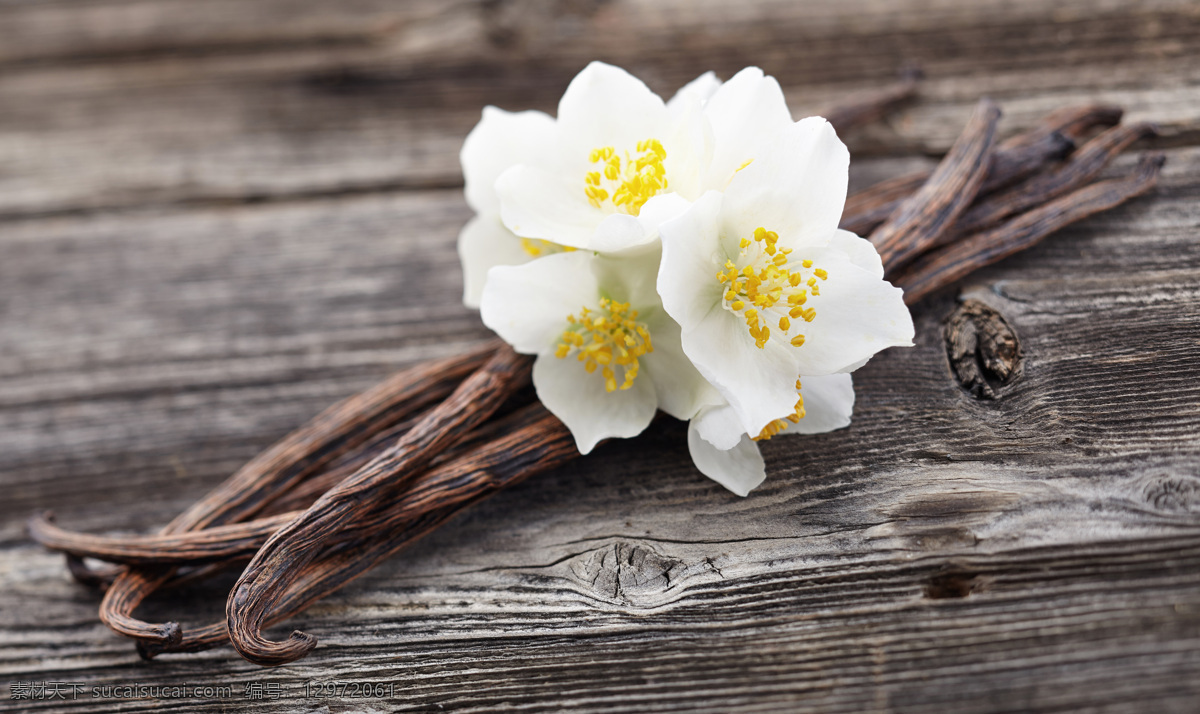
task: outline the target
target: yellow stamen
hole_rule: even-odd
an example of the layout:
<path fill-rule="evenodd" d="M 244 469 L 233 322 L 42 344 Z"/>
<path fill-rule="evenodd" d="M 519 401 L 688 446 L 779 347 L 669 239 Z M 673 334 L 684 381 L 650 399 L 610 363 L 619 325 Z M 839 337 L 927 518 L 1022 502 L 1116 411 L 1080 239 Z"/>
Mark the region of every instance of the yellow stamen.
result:
<path fill-rule="evenodd" d="M 804 336 L 788 337 L 794 318 L 810 322 L 817 316 L 814 307 L 803 307 L 810 295 L 819 296 L 818 280 L 828 280 L 828 271 L 813 267 L 813 261 L 808 259 L 797 262 L 791 260 L 792 249 L 777 246 L 779 235 L 760 226 L 754 230 L 752 238 L 741 238 L 738 243 L 740 253 L 737 261 L 726 259 L 723 269 L 716 271 L 717 281 L 724 286 L 724 302 L 730 310 L 741 315 L 758 348 L 764 348 L 770 338 L 770 326 L 762 323 L 776 320 L 770 313 L 776 313 L 779 329 L 793 346 L 800 347 L 804 342 Z"/>
<path fill-rule="evenodd" d="M 666 170 L 664 164 L 667 153 L 658 139 L 646 139 L 636 144 L 637 157 L 632 157 L 626 151 L 623 159 L 612 146 L 600 147 L 589 152 L 589 161 L 594 164 L 601 164 L 600 171 L 589 171 L 585 177 L 585 193 L 590 204 L 596 208 L 609 208 L 632 215 L 638 215 L 643 205 L 652 197 L 667 188 Z"/>
<path fill-rule="evenodd" d="M 639 357 L 653 351 L 650 334 L 645 324 L 637 321 L 638 313 L 627 304 L 601 297 L 598 310 L 583 307 L 578 315 L 568 315 L 567 320 L 568 328 L 562 333 L 554 355 L 562 360 L 574 352 L 588 374 L 594 373 L 599 366 L 607 392 L 630 388 L 639 372 Z M 618 382 L 615 366 L 621 368 L 622 376 Z"/>

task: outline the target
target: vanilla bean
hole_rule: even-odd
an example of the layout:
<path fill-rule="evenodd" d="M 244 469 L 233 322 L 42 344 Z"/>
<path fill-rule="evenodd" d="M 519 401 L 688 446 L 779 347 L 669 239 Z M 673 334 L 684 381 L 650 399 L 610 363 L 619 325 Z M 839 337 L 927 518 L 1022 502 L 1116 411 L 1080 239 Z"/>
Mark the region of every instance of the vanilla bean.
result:
<path fill-rule="evenodd" d="M 268 626 L 291 617 L 341 587 L 471 505 L 504 488 L 565 463 L 579 456 L 569 430 L 539 404 L 532 404 L 513 418 L 498 422 L 498 435 L 471 451 L 421 475 L 408 489 L 375 506 L 371 516 L 379 520 L 359 537 L 325 553 L 302 569 L 271 611 L 265 622 Z M 165 651 L 176 652 L 199 651 L 228 643 L 228 626 L 223 622 L 188 630 L 180 642 L 167 648 L 138 646 L 143 656 L 151 657 Z"/>
<path fill-rule="evenodd" d="M 463 355 L 416 365 L 400 372 L 376 386 L 334 405 L 250 461 L 234 476 L 177 517 L 164 529 L 171 532 L 229 522 L 253 514 L 274 498 L 336 458 L 362 444 L 375 434 L 398 422 L 407 416 L 444 398 L 469 374 L 498 349 L 499 343 L 491 342 Z"/>
<path fill-rule="evenodd" d="M 955 237 L 974 233 L 996 225 L 1007 217 L 1026 210 L 1085 184 L 1102 171 L 1114 157 L 1138 140 L 1157 135 L 1157 128 L 1148 122 L 1112 127 L 1091 140 L 1072 155 L 1068 161 L 1054 171 L 1036 175 L 1008 190 L 994 194 L 976 203 L 960 218 L 952 231 L 947 232 L 937 244 L 951 242 Z"/>
<path fill-rule="evenodd" d="M 299 571 L 318 554 L 322 535 L 348 525 L 370 510 L 371 502 L 406 484 L 436 455 L 487 418 L 515 388 L 522 373 L 529 369 L 530 360 L 504 346 L 486 364 L 468 378 L 444 402 L 432 410 L 388 451 L 321 497 L 304 514 L 278 531 L 262 546 L 233 589 L 227 602 L 227 616 L 232 642 L 242 656 L 255 663 L 271 665 L 302 657 L 314 647 L 317 641 L 310 635 L 296 630 L 286 642 L 272 642 L 261 635 L 265 619 Z"/>
<path fill-rule="evenodd" d="M 1119 122 L 1123 111 L 1117 106 L 1097 104 L 1056 110 L 1045 117 L 1034 128 L 1010 138 L 998 146 L 993 153 L 985 180 L 978 193 L 982 196 L 1026 178 L 1052 161 L 1057 161 L 1070 153 L 1081 138 L 1092 128 L 1113 126 Z M 848 197 L 840 227 L 860 235 L 867 235 L 884 221 L 904 200 L 927 182 L 933 170 L 922 170 L 885 180 Z"/>
<path fill-rule="evenodd" d="M 91 568 L 84 562 L 83 557 L 65 553 L 65 559 L 69 572 L 75 581 L 86 586 L 98 588 L 102 590 L 107 589 L 118 576 L 125 571 L 122 567 L 104 566 L 98 568 Z"/>
<path fill-rule="evenodd" d="M 424 412 L 381 432 L 353 452 L 344 455 L 337 460 L 326 470 L 307 479 L 273 501 L 261 511 L 260 517 L 277 515 L 281 513 L 303 511 L 312 505 L 321 495 L 388 449 L 423 416 Z"/>
<path fill-rule="evenodd" d="M 461 355 L 416 365 L 359 394 L 334 405 L 250 461 L 227 480 L 163 528 L 163 533 L 177 533 L 246 518 L 318 470 L 323 466 L 409 414 L 449 394 L 459 381 L 482 363 L 500 344 L 493 341 Z M 112 580 L 100 605 L 100 619 L 116 633 L 166 644 L 177 639 L 178 623 L 146 623 L 131 616 L 134 610 L 147 597 L 171 578 L 171 571 L 142 572 L 130 568 Z"/>
<path fill-rule="evenodd" d="M 1118 125 L 1123 115 L 1123 110 L 1118 106 L 1106 104 L 1092 104 L 1055 110 L 1042 118 L 1032 130 L 1009 138 L 1000 144 L 994 155 L 987 179 L 980 191 L 981 195 L 989 194 L 1036 173 L 1048 162 L 1064 158 L 1094 129 L 1100 127 L 1106 128 Z"/>
<path fill-rule="evenodd" d="M 870 239 L 879 252 L 883 264 L 894 270 L 906 263 L 936 241 L 970 204 L 982 183 L 987 169 L 1000 111 L 991 101 L 985 99 L 980 101 L 962 133 L 925 185 L 899 206 L 893 214 L 871 234 Z"/>
<path fill-rule="evenodd" d="M 1110 209 L 1149 190 L 1155 185 L 1165 158 L 1162 154 L 1151 154 L 1142 157 L 1134 171 L 1126 177 L 1101 181 L 1084 187 L 1012 219 L 999 227 L 978 233 L 928 253 L 909 266 L 892 282 L 905 290 L 905 302 L 911 306 L 936 290 L 954 283 L 972 272 L 1032 246 L 1051 233 L 1069 224 L 1099 212 Z"/>
<path fill-rule="evenodd" d="M 274 532 L 301 514 L 321 495 L 385 451 L 415 423 L 414 418 L 382 433 L 349 458 L 340 459 L 335 467 L 308 480 L 288 494 L 288 498 L 272 503 L 271 511 L 255 519 L 171 534 L 120 536 L 100 536 L 68 530 L 57 526 L 52 513 L 47 512 L 30 517 L 27 526 L 30 537 L 45 547 L 63 552 L 76 560 L 87 557 L 128 565 L 195 565 L 239 557 L 249 558 Z M 461 470 L 464 453 L 474 459 L 495 457 L 495 439 L 527 423 L 526 408 L 505 418 L 486 423 L 472 432 L 459 444 L 438 455 L 431 463 L 431 468 L 453 460 Z M 276 510 L 276 506 L 293 502 L 292 495 L 300 496 L 294 501 L 302 505 L 286 510 Z M 417 488 L 435 475 L 421 476 L 413 488 Z M 384 502 L 387 507 L 396 504 L 394 499 Z M 315 486 L 313 493 L 301 491 Z"/>
<path fill-rule="evenodd" d="M 162 565 L 197 564 L 217 561 L 240 555 L 250 555 L 274 532 L 298 515 L 300 510 L 244 522 L 226 524 L 205 529 L 168 534 L 126 537 L 109 537 L 78 533 L 60 528 L 54 524 L 51 514 L 41 514 L 30 519 L 28 526 L 31 536 L 46 547 L 79 557 L 91 557 L 128 565 Z"/>

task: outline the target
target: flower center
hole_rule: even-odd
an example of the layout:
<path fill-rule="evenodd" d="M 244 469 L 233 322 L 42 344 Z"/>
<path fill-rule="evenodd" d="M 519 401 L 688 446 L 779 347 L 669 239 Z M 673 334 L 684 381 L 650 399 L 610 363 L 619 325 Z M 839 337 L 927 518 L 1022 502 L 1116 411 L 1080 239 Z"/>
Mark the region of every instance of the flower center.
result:
<path fill-rule="evenodd" d="M 801 347 L 806 338 L 800 333 L 791 334 L 793 318 L 810 322 L 816 317 L 816 309 L 804 306 L 810 295 L 819 296 L 819 282 L 827 279 L 828 273 L 820 268 L 814 268 L 811 260 L 793 261 L 790 256 L 792 249 L 776 247 L 779 235 L 760 226 L 754 233 L 753 240 L 741 238 L 738 263 L 728 259 L 723 268 L 716 273 L 716 277 L 726 288 L 723 300 L 726 307 L 743 318 L 751 335 L 760 349 L 765 347 L 770 338 L 771 328 L 767 323 L 778 315 L 777 325 L 792 346 Z"/>
<path fill-rule="evenodd" d="M 801 392 L 801 379 L 797 378 L 795 385 L 798 399 L 796 403 L 794 413 L 782 419 L 777 419 L 767 424 L 762 430 L 753 440 L 758 441 L 768 440 L 784 430 L 791 424 L 798 423 L 805 416 L 804 401 Z"/>
<path fill-rule="evenodd" d="M 561 336 L 556 349 L 556 357 L 563 359 L 574 353 L 589 374 L 600 368 L 608 392 L 631 387 L 639 371 L 639 357 L 653 351 L 649 332 L 645 324 L 636 321 L 639 312 L 630 310 L 630 303 L 621 303 L 602 297 L 598 309 L 583 307 L 578 314 L 567 316 L 568 327 Z M 619 386 L 615 369 L 620 369 L 623 373 Z"/>
<path fill-rule="evenodd" d="M 637 143 L 637 157 L 632 157 L 626 151 L 623 159 L 611 145 L 594 149 L 590 152 L 589 159 L 592 164 L 598 164 L 598 170 L 587 172 L 585 192 L 590 203 L 597 208 L 611 206 L 614 210 L 636 216 L 647 201 L 667 187 L 666 171 L 663 162 L 667 154 L 659 140 L 651 138 Z"/>
<path fill-rule="evenodd" d="M 564 252 L 574 252 L 576 248 L 569 246 L 565 246 L 541 239 L 531 238 L 521 238 L 521 245 L 524 251 L 531 256 L 536 258 L 545 255 L 549 255 Z"/>

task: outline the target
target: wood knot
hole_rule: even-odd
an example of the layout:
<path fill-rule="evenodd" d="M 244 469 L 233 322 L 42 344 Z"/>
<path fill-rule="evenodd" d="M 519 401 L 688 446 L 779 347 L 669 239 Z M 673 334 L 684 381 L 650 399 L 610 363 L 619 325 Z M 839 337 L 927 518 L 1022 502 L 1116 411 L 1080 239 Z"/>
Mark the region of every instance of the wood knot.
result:
<path fill-rule="evenodd" d="M 1188 477 L 1157 477 L 1144 487 L 1143 493 L 1144 499 L 1157 510 L 1165 512 L 1186 513 L 1200 511 L 1200 480 Z"/>
<path fill-rule="evenodd" d="M 981 583 L 978 574 L 963 571 L 950 571 L 936 574 L 927 581 L 924 590 L 925 596 L 930 599 L 958 599 L 965 598 L 977 589 Z"/>
<path fill-rule="evenodd" d="M 973 396 L 982 399 L 995 399 L 999 388 L 1014 381 L 1020 373 L 1022 362 L 1022 350 L 1016 332 L 999 312 L 979 300 L 967 299 L 962 302 L 946 321 L 944 335 L 950 366 L 961 387 Z"/>
<path fill-rule="evenodd" d="M 620 541 L 588 553 L 571 564 L 571 571 L 577 579 L 587 584 L 594 593 L 602 598 L 637 607 L 648 607 L 660 605 L 664 600 L 664 594 L 672 587 L 676 572 L 686 570 L 682 561 L 662 555 L 641 544 Z"/>

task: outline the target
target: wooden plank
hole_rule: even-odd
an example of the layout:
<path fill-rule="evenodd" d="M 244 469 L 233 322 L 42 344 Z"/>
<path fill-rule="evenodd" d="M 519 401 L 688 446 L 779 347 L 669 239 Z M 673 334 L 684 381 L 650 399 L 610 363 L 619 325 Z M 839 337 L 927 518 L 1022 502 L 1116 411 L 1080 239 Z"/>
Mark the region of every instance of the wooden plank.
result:
<path fill-rule="evenodd" d="M 0 488 L 0 711 L 444 711 L 1134 711 L 1195 712 L 1200 696 L 1200 247 L 1200 101 L 1200 16 L 1193 2 L 866 0 L 432 3 L 179 0 L 0 1 Z M 664 94 L 709 67 L 726 74 L 752 62 L 779 76 L 798 114 L 889 81 L 901 64 L 916 60 L 928 73 L 921 100 L 886 122 L 850 134 L 857 185 L 928 164 L 952 142 L 978 95 L 989 94 L 1004 107 L 1006 135 L 1065 104 L 1109 100 L 1163 126 L 1169 163 L 1156 193 L 1079 225 L 967 281 L 963 298 L 990 306 L 1011 325 L 1024 350 L 1017 378 L 982 400 L 960 386 L 946 356 L 945 322 L 959 304 L 949 291 L 916 307 L 917 347 L 884 353 L 856 374 L 857 407 L 851 428 L 811 438 L 779 437 L 764 445 L 770 478 L 746 500 L 733 497 L 691 469 L 680 424 L 669 422 L 490 499 L 292 623 L 322 640 L 310 659 L 265 672 L 222 650 L 140 664 L 130 646 L 96 622 L 97 596 L 69 581 L 60 558 L 25 542 L 21 523 L 34 510 L 54 507 L 65 525 L 112 533 L 156 529 L 248 458 L 325 406 L 410 362 L 459 350 L 488 336 L 476 315 L 462 308 L 454 236 L 469 214 L 458 189 L 457 150 L 484 103 L 550 109 L 573 72 L 594 57 L 626 65 Z M 14 701 L 15 682 L 231 685 L 231 699 Z M 195 625 L 221 617 L 228 581 L 150 602 L 143 615 Z M 303 697 L 307 681 L 394 682 L 387 700 Z M 243 685 L 279 682 L 285 699 L 246 702 Z"/>
<path fill-rule="evenodd" d="M 325 645 L 301 664 L 264 674 L 225 651 L 130 668 L 136 655 L 95 621 L 96 599 L 68 581 L 58 558 L 20 542 L 19 522 L 32 508 L 54 505 L 65 523 L 99 529 L 153 528 L 242 460 L 335 398 L 370 383 L 399 363 L 447 351 L 484 335 L 475 318 L 460 306 L 452 236 L 468 212 L 454 191 L 22 222 L 5 229 L 2 297 L 7 308 L 0 410 L 0 473 L 4 473 L 0 670 L 7 679 L 108 683 L 281 683 L 293 699 L 265 704 L 263 711 L 294 711 L 306 680 L 393 680 L 401 692 L 388 708 L 629 710 L 781 710 L 803 705 L 824 711 L 917 710 L 940 704 L 964 711 L 1067 708 L 1121 711 L 1152 700 L 1163 711 L 1186 711 L 1200 695 L 1193 673 L 1200 664 L 1200 477 L 1200 373 L 1193 356 L 1200 325 L 1200 248 L 1194 238 L 1200 150 L 1171 150 L 1163 186 L 1155 195 L 1073 229 L 978 276 L 968 294 L 997 308 L 1019 334 L 1025 357 L 1020 378 L 990 402 L 972 398 L 953 380 L 940 328 L 954 301 L 944 294 L 917 308 L 917 347 L 883 353 L 857 375 L 857 418 L 848 430 L 810 438 L 777 438 L 765 446 L 771 478 L 748 499 L 734 498 L 690 469 L 681 425 L 665 425 L 492 499 L 297 622 Z M 219 616 L 224 592 L 216 588 L 147 611 L 192 622 Z M 223 702 L 150 700 L 147 707 L 220 712 Z M 96 710 L 90 701 L 57 703 L 46 711 Z"/>
<path fill-rule="evenodd" d="M 1129 106 L 1133 118 L 1157 120 L 1173 144 L 1193 139 L 1200 125 L 1192 98 L 1200 73 L 1200 19 L 1189 1 L 1101 6 L 1079 0 L 961 5 L 954 3 L 756 3 L 555 5 L 550 9 L 525 4 L 363 4 L 359 12 L 299 12 L 295 1 L 273 0 L 246 19 L 229 3 L 100 2 L 81 12 L 61 3 L 0 5 L 0 48 L 0 133 L 0 218 L 161 203 L 242 200 L 458 185 L 457 149 L 484 104 L 552 110 L 568 79 L 595 57 L 628 66 L 665 94 L 710 67 L 727 76 L 745 64 L 758 64 L 779 77 L 799 115 L 817 111 L 851 90 L 881 86 L 907 64 L 920 64 L 928 73 L 921 104 L 881 127 L 849 137 L 859 155 L 945 151 L 979 94 L 992 94 L 1010 113 L 1004 132 L 1016 132 L 1047 110 L 1075 101 L 1113 100 Z"/>

